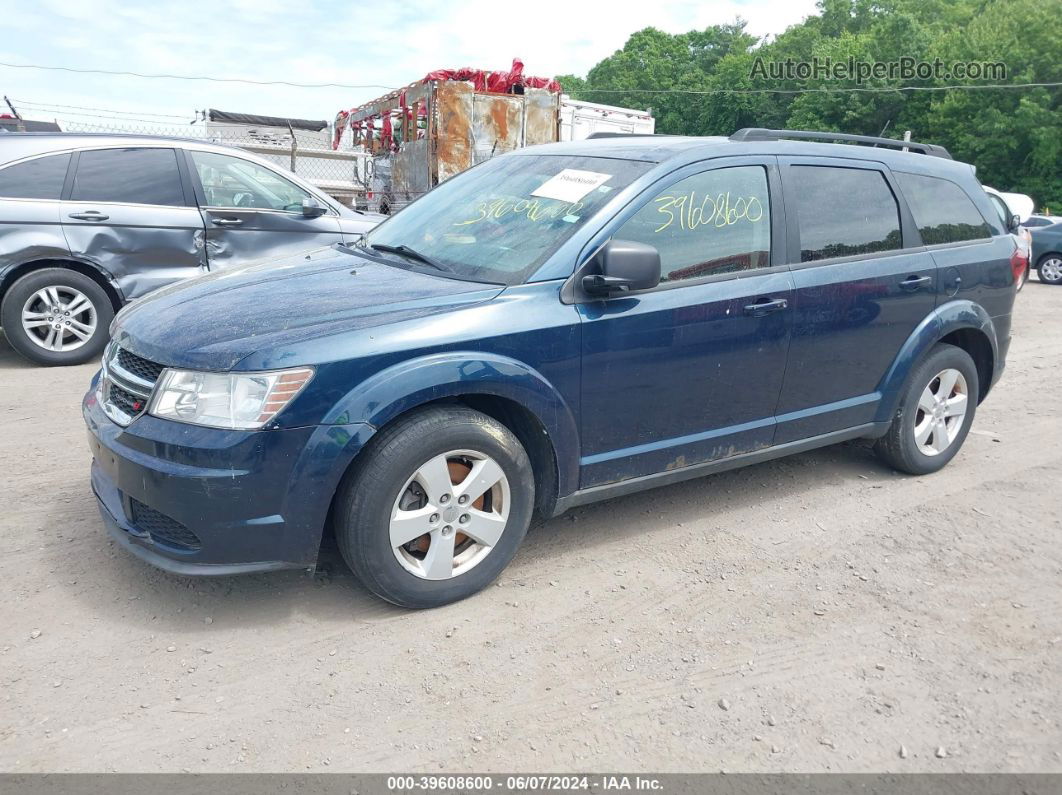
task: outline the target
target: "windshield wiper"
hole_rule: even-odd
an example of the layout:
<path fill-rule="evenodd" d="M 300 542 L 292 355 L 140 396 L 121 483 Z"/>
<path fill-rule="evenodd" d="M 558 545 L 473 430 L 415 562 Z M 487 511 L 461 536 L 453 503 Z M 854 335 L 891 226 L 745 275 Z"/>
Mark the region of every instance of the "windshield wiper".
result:
<path fill-rule="evenodd" d="M 454 273 L 453 269 L 447 265 L 435 259 L 417 251 L 408 246 L 404 245 L 393 246 L 384 244 L 370 244 L 371 249 L 391 253 L 395 253 L 428 265 L 438 270 L 449 273 Z"/>

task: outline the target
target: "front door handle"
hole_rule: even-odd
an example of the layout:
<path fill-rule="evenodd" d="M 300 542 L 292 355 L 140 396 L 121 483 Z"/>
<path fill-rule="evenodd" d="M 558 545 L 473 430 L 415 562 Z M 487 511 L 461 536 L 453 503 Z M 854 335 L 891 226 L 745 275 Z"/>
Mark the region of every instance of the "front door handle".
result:
<path fill-rule="evenodd" d="M 784 298 L 779 298 L 775 299 L 764 299 L 758 302 L 744 306 L 744 313 L 755 317 L 759 317 L 788 308 L 788 301 Z"/>
<path fill-rule="evenodd" d="M 69 214 L 68 218 L 87 221 L 103 221 L 108 220 L 109 216 L 94 210 L 91 210 L 83 212 Z"/>
<path fill-rule="evenodd" d="M 242 219 L 236 218 L 215 218 L 211 220 L 215 226 L 226 227 L 235 227 L 240 225 L 243 223 Z"/>
<path fill-rule="evenodd" d="M 922 276 L 910 275 L 900 283 L 900 287 L 906 291 L 913 292 L 923 287 L 928 286 L 932 283 L 933 279 L 929 276 Z"/>

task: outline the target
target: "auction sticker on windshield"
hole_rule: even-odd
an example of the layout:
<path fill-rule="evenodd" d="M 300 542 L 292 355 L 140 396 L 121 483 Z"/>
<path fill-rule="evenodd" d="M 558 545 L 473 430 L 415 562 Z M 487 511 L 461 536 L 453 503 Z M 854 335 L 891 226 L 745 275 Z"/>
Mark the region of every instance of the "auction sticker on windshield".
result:
<path fill-rule="evenodd" d="M 564 169 L 531 193 L 532 196 L 558 200 L 565 202 L 576 202 L 611 178 L 612 175 L 595 172 L 572 169 Z"/>

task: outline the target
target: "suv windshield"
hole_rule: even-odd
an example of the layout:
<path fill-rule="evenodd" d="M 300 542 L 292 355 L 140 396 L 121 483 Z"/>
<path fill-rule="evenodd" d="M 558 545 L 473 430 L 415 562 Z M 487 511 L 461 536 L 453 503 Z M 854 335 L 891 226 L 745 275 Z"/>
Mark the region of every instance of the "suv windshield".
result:
<path fill-rule="evenodd" d="M 399 247 L 416 252 L 417 257 L 398 255 L 405 263 L 428 259 L 460 278 L 511 285 L 521 283 L 614 194 L 653 167 L 653 163 L 605 158 L 552 155 L 516 155 L 497 157 L 442 184 L 366 235 L 361 245 L 392 252 Z"/>

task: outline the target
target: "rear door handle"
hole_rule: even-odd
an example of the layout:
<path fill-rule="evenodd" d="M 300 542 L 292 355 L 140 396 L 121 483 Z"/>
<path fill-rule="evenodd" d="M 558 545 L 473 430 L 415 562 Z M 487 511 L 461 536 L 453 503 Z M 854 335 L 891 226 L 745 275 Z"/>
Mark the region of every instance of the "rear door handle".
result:
<path fill-rule="evenodd" d="M 744 313 L 756 317 L 764 316 L 771 313 L 786 309 L 788 306 L 788 301 L 784 298 L 767 299 L 748 305 L 744 306 Z"/>
<path fill-rule="evenodd" d="M 243 223 L 242 219 L 236 218 L 215 218 L 211 220 L 215 226 L 226 227 L 235 227 L 240 225 Z"/>
<path fill-rule="evenodd" d="M 933 280 L 931 276 L 922 276 L 910 275 L 900 283 L 900 287 L 905 290 L 912 292 L 931 284 Z"/>
<path fill-rule="evenodd" d="M 91 221 L 101 221 L 108 220 L 109 216 L 94 210 L 69 214 L 69 218 L 78 220 Z"/>

